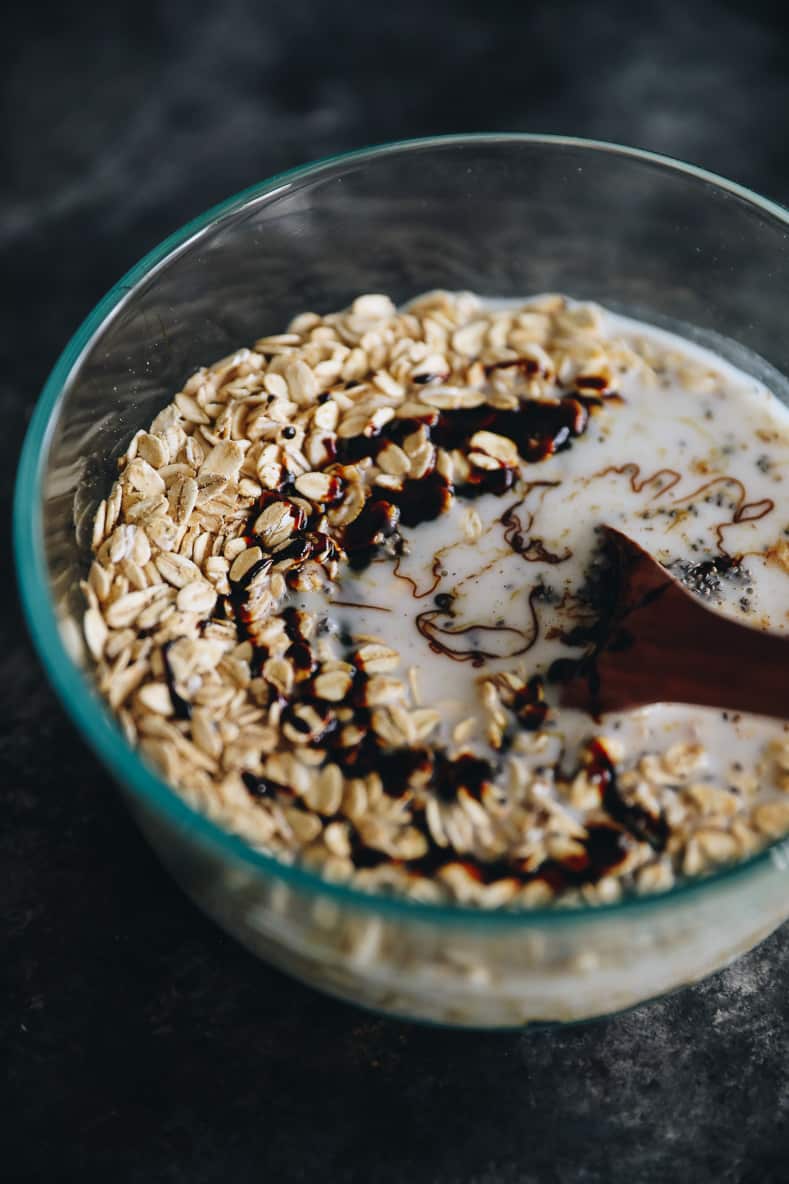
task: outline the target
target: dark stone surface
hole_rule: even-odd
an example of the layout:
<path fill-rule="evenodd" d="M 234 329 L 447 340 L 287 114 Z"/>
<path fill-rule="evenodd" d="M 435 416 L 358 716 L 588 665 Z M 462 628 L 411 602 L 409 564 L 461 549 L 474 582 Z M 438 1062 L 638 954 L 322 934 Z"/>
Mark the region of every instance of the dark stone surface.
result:
<path fill-rule="evenodd" d="M 443 1032 L 380 1020 L 321 997 L 254 961 L 199 915 L 161 871 L 46 686 L 23 630 L 12 583 L 8 515 L 3 513 L 2 697 L 0 911 L 5 939 L 0 1024 L 2 1179 L 219 1182 L 328 1180 L 340 1184 L 498 1184 L 696 1181 L 768 1184 L 789 1179 L 787 1040 L 789 945 L 785 931 L 708 983 L 623 1017 L 562 1032 L 514 1036 Z M 404 1 L 379 8 L 337 0 L 321 4 L 122 1 L 111 5 L 29 4 L 4 17 L 0 154 L 0 250 L 5 304 L 0 329 L 0 495 L 6 508 L 24 426 L 44 377 L 71 331 L 114 280 L 149 247 L 199 210 L 282 167 L 369 142 L 437 132 L 503 129 L 576 133 L 638 144 L 695 160 L 779 198 L 789 195 L 787 47 L 777 5 L 718 3 L 508 5 Z"/>

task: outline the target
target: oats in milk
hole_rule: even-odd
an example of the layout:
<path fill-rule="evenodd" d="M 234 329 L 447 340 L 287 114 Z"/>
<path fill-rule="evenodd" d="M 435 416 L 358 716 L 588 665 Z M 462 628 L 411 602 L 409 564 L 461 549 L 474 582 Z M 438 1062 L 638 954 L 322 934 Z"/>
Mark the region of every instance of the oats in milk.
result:
<path fill-rule="evenodd" d="M 287 329 L 194 374 L 120 459 L 118 479 L 96 513 L 84 630 L 102 690 L 131 741 L 191 803 L 262 850 L 364 888 L 490 907 L 578 899 L 596 902 L 669 888 L 675 881 L 745 857 L 789 829 L 789 734 L 780 722 L 669 704 L 594 720 L 554 704 L 544 676 L 556 659 L 578 656 L 593 619 L 602 563 L 599 526 L 619 526 L 713 606 L 756 627 L 786 633 L 789 595 L 789 509 L 782 492 L 789 453 L 789 412 L 766 388 L 716 355 L 667 332 L 558 295 L 496 305 L 466 293 L 433 292 L 398 310 L 385 295 L 361 295 L 345 313 L 299 315 Z"/>

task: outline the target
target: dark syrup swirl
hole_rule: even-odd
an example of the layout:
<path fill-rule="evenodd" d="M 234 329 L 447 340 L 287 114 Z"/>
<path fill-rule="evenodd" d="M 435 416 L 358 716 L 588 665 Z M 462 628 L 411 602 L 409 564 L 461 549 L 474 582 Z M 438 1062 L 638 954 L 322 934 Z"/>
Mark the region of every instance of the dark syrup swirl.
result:
<path fill-rule="evenodd" d="M 569 447 L 574 439 L 587 431 L 590 410 L 581 396 L 569 395 L 560 399 L 528 400 L 517 410 L 502 410 L 486 405 L 477 408 L 440 412 L 429 410 L 423 417 L 388 421 L 377 434 L 338 441 L 337 457 L 342 464 L 354 463 L 366 457 L 374 459 L 388 443 L 401 444 L 410 435 L 422 427 L 432 444 L 449 451 L 466 447 L 475 433 L 483 430 L 506 437 L 514 442 L 523 462 L 536 463 Z M 468 478 L 455 486 L 435 466 L 418 479 L 406 478 L 400 491 L 374 486 L 368 501 L 358 518 L 346 528 L 342 541 L 352 569 L 361 570 L 371 562 L 382 548 L 396 538 L 399 526 L 414 527 L 437 518 L 448 511 L 454 496 L 473 498 L 489 492 L 501 497 L 514 485 L 518 470 L 506 465 L 491 470 L 478 468 L 471 463 Z"/>

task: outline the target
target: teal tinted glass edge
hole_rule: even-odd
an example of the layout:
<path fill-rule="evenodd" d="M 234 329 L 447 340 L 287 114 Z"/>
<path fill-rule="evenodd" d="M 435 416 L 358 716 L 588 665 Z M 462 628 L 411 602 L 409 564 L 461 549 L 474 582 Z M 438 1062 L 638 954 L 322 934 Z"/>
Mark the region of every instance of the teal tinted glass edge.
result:
<path fill-rule="evenodd" d="M 323 879 L 315 873 L 260 853 L 192 808 L 143 762 L 126 740 L 87 679 L 65 651 L 48 593 L 48 576 L 41 525 L 40 481 L 47 453 L 52 416 L 74 370 L 93 339 L 130 296 L 138 284 L 152 276 L 161 264 L 179 254 L 201 233 L 256 200 L 273 197 L 335 168 L 343 169 L 383 155 L 436 148 L 517 143 L 573 148 L 628 157 L 687 175 L 731 194 L 783 222 L 789 230 L 789 210 L 741 186 L 700 168 L 645 150 L 582 138 L 521 133 L 492 133 L 433 137 L 400 141 L 356 150 L 294 168 L 249 187 L 194 218 L 147 253 L 95 306 L 68 342 L 45 383 L 26 434 L 16 478 L 13 520 L 14 549 L 23 609 L 30 633 L 46 674 L 73 722 L 115 780 L 132 790 L 149 807 L 204 844 L 312 895 L 330 896 L 354 908 L 408 919 L 514 928 L 608 918 L 621 913 L 647 913 L 732 883 L 771 863 L 774 844 L 748 860 L 698 880 L 681 883 L 666 893 L 607 904 L 489 911 L 458 905 L 445 906 L 369 893 Z"/>

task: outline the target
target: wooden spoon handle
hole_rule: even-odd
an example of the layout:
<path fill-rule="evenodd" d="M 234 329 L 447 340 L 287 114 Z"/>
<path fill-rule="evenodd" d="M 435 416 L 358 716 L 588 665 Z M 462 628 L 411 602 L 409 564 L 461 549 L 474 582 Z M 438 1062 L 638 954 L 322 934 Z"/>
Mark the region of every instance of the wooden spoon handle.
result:
<path fill-rule="evenodd" d="M 598 701 L 600 711 L 661 701 L 681 702 L 785 718 L 789 718 L 789 639 L 752 630 L 690 601 L 670 584 L 658 600 L 630 613 L 626 627 L 636 637 L 637 661 L 624 650 L 606 650 L 598 656 L 597 669 L 600 682 Z"/>
<path fill-rule="evenodd" d="M 707 608 L 627 538 L 627 604 L 607 642 L 595 659 L 598 688 L 591 687 L 587 679 L 573 678 L 559 693 L 563 703 L 600 713 L 664 701 L 686 703 L 789 719 L 789 638 L 752 629 Z"/>

